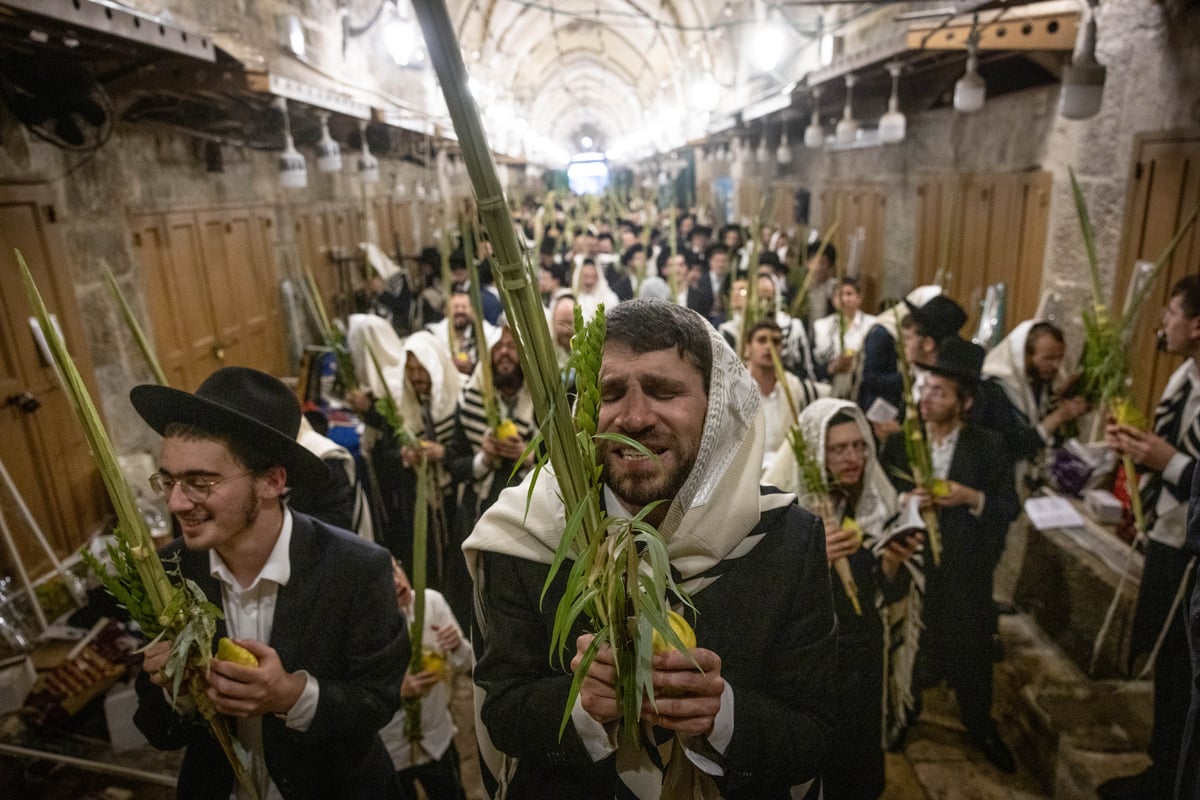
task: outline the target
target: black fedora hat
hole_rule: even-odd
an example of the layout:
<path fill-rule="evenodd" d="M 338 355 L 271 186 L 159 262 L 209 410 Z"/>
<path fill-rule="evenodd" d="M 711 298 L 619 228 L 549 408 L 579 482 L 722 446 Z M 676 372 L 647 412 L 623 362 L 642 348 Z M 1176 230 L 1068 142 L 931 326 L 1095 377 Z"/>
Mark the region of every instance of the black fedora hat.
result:
<path fill-rule="evenodd" d="M 945 295 L 936 295 L 922 306 L 911 309 L 911 316 L 924 334 L 939 342 L 949 336 L 957 334 L 967 320 L 967 316 L 960 305 Z"/>
<path fill-rule="evenodd" d="M 288 486 L 312 488 L 329 479 L 329 470 L 323 461 L 295 440 L 300 428 L 301 408 L 295 396 L 279 379 L 260 371 L 243 367 L 224 367 L 211 374 L 193 394 L 169 387 L 151 384 L 135 386 L 129 395 L 132 404 L 145 421 L 161 436 L 171 423 L 186 423 L 208 432 L 250 445 L 286 468 Z"/>
<path fill-rule="evenodd" d="M 940 344 L 935 364 L 927 368 L 930 372 L 956 380 L 962 386 L 972 391 L 978 385 L 985 356 L 984 348 L 974 343 L 967 341 L 956 335 L 950 335 L 943 339 Z"/>

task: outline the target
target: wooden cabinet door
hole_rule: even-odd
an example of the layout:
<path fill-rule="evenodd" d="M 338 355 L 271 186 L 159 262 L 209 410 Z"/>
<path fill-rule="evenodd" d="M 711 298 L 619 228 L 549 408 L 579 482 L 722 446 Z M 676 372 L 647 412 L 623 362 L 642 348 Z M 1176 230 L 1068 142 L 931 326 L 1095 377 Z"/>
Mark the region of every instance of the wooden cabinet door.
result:
<path fill-rule="evenodd" d="M 946 292 L 963 306 L 969 318 L 962 334 L 969 339 L 977 329 L 981 302 L 988 286 L 1002 281 L 1006 288 L 1006 312 L 1002 324 L 1006 330 L 1036 313 L 1040 292 L 1052 176 L 1046 172 L 1004 174 L 996 173 L 927 177 L 918 184 L 918 212 L 915 274 L 919 285 L 936 282 L 940 270 L 946 270 Z"/>
<path fill-rule="evenodd" d="M 1147 134 L 1136 137 L 1120 259 L 1117 265 L 1113 308 L 1123 307 L 1134 265 L 1137 260 L 1156 261 L 1200 197 L 1200 131 Z M 1178 356 L 1157 352 L 1155 342 L 1161 311 L 1168 304 L 1171 285 L 1184 276 L 1196 273 L 1200 257 L 1200 226 L 1194 225 L 1178 246 L 1144 303 L 1130 350 L 1135 401 L 1149 420 L 1169 376 L 1181 363 Z"/>
<path fill-rule="evenodd" d="M 170 257 L 168 261 L 172 272 L 170 283 L 174 291 L 166 298 L 168 313 L 178 318 L 180 327 L 184 335 L 184 349 L 187 360 L 186 374 L 187 384 L 175 388 L 194 391 L 205 378 L 222 365 L 222 347 L 213 311 L 204 255 L 204 231 L 195 214 L 190 212 L 178 212 L 165 215 L 165 224 Z"/>
<path fill-rule="evenodd" d="M 57 317 L 75 362 L 94 398 L 98 397 L 64 251 L 52 222 L 51 193 L 42 187 L 0 187 L 0 441 L 4 442 L 0 455 L 21 496 L 60 558 L 78 548 L 109 516 L 109 507 L 82 430 L 52 368 L 39 351 L 30 323 L 32 313 L 12 250 L 20 249 L 51 312 Z M 23 562 L 34 576 L 51 567 L 5 487 L 0 488 L 0 510 L 12 531 Z M 11 574 L 11 555 L 0 545 L 0 572 Z M 37 405 L 20 406 L 16 399 L 27 393 L 35 399 Z"/>
<path fill-rule="evenodd" d="M 227 365 L 249 366 L 278 375 L 286 375 L 287 363 L 284 347 L 282 306 L 272 233 L 274 221 L 269 209 L 238 207 L 213 210 L 142 214 L 133 219 L 136 246 L 141 259 L 156 351 L 173 386 L 192 391 L 217 368 Z"/>
<path fill-rule="evenodd" d="M 877 308 L 879 287 L 883 268 L 883 258 L 886 193 L 884 187 L 871 184 L 855 184 L 831 187 L 822 193 L 822 217 L 821 236 L 838 219 L 838 227 L 832 240 L 838 256 L 838 270 L 858 278 L 863 296 L 863 308 L 871 310 Z"/>

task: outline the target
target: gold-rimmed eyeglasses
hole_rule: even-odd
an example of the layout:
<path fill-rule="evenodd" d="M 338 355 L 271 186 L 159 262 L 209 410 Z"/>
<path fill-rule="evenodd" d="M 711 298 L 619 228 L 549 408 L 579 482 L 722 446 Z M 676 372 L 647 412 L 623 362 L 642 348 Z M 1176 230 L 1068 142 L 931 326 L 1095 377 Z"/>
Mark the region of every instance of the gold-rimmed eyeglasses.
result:
<path fill-rule="evenodd" d="M 174 488 L 178 485 L 186 498 L 194 502 L 203 502 L 208 499 L 213 489 L 223 483 L 252 474 L 251 470 L 237 474 L 217 479 L 213 479 L 197 475 L 188 475 L 178 478 L 161 472 L 152 474 L 149 479 L 150 485 L 154 492 L 164 500 L 169 500 Z"/>

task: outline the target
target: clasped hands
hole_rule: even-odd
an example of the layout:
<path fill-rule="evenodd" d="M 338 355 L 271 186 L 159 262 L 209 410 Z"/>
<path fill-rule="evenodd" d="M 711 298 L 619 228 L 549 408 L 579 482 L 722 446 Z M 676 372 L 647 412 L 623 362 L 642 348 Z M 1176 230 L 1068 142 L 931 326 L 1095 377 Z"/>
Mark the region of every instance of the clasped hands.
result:
<path fill-rule="evenodd" d="M 235 643 L 250 651 L 260 662 L 256 668 L 214 658 L 210 662 L 207 694 L 218 712 L 239 718 L 269 714 L 286 714 L 304 691 L 306 680 L 303 675 L 291 673 L 284 669 L 276 651 L 266 644 L 250 639 L 235 639 Z M 168 662 L 171 642 L 161 641 L 150 646 L 144 653 L 143 668 L 155 685 L 169 689 L 172 682 L 162 673 Z"/>
<path fill-rule="evenodd" d="M 706 736 L 712 732 L 716 716 L 720 709 L 725 683 L 721 676 L 721 659 L 715 652 L 702 648 L 693 648 L 688 654 L 674 650 L 655 654 L 652 659 L 656 709 L 646 697 L 642 700 L 641 719 L 651 724 L 689 736 Z M 596 721 L 605 724 L 619 720 L 622 714 L 615 687 L 616 669 L 611 648 L 606 644 L 600 648 L 581 684 L 579 697 L 583 709 Z M 577 639 L 577 652 L 571 663 L 572 672 L 577 670 L 594 636 L 585 633 Z M 691 658 L 695 659 L 702 671 L 697 669 Z"/>

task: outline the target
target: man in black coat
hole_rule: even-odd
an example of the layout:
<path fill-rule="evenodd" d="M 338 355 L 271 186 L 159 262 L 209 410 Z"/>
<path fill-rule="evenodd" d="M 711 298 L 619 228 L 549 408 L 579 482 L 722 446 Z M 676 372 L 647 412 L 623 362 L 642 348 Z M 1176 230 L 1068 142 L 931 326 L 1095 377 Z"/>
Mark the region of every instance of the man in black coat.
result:
<path fill-rule="evenodd" d="M 993 692 L 991 636 L 994 628 L 992 592 L 993 573 L 1007 526 L 1019 513 L 1010 463 L 1005 460 L 1004 442 L 998 434 L 962 421 L 979 380 L 983 349 L 954 335 L 941 341 L 936 362 L 929 367 L 919 406 L 932 457 L 933 477 L 945 481 L 944 492 L 934 498 L 904 477 L 912 474 L 902 430 L 889 436 L 880 459 L 898 491 L 914 493 L 936 508 L 942 548 L 940 566 L 926 557 L 926 586 L 922 617 L 924 622 L 914 695 L 943 677 L 953 686 L 963 722 L 973 743 L 995 766 L 1005 772 L 1016 771 L 1013 756 L 999 735 L 990 711 Z"/>
<path fill-rule="evenodd" d="M 506 784 L 509 798 L 709 797 L 770 799 L 816 797 L 832 730 L 832 679 L 836 658 L 836 636 L 821 521 L 796 505 L 794 496 L 759 487 L 763 426 L 756 389 L 739 358 L 697 313 L 663 302 L 633 300 L 610 310 L 600 380 L 599 432 L 621 434 L 654 449 L 650 459 L 621 441 L 598 442 L 606 512 L 626 518 L 662 499 L 644 518 L 656 527 L 680 587 L 689 593 L 696 613 L 679 604 L 695 631 L 697 645 L 686 654 L 675 651 L 654 656 L 651 679 L 657 694 L 657 707 L 642 706 L 639 728 L 645 748 L 631 743 L 617 703 L 612 651 L 603 646 L 581 680 L 577 703 L 566 705 L 573 674 L 593 639 L 584 616 L 574 628 L 561 655 L 550 653 L 551 633 L 571 564 L 564 564 L 543 594 L 543 588 L 567 515 L 547 472 L 505 492 L 484 515 L 463 548 L 475 579 L 481 645 L 475 680 L 483 691 L 481 749 L 493 775 Z M 571 715 L 560 738 L 564 711 Z"/>
<path fill-rule="evenodd" d="M 166 558 L 178 557 L 181 576 L 195 582 L 224 614 L 216 637 L 228 635 L 259 659 L 255 668 L 214 658 L 206 681 L 216 711 L 233 718 L 232 729 L 248 755 L 247 771 L 260 797 L 306 798 L 385 798 L 395 796 L 394 772 L 377 732 L 399 707 L 399 690 L 409 655 L 409 641 L 396 615 L 390 558 L 383 549 L 287 508 L 282 498 L 286 486 L 306 492 L 329 476 L 325 464 L 286 433 L 301 413 L 294 395 L 274 377 L 246 368 L 223 368 L 204 382 L 195 395 L 162 386 L 137 386 L 130 395 L 134 407 L 163 438 L 159 471 L 150 480 L 180 524 L 181 538 L 167 547 Z M 248 793 L 234 785 L 233 770 L 202 719 L 182 702 L 173 709 L 166 691 L 170 642 L 149 646 L 137 684 L 139 703 L 134 720 L 151 744 L 162 749 L 187 748 L 178 782 L 180 798 L 244 798 Z"/>

